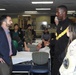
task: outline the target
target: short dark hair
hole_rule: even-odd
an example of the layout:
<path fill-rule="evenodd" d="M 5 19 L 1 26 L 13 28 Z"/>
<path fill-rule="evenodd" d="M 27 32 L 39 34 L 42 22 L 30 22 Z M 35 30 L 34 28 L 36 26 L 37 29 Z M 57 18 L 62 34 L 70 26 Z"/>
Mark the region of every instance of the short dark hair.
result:
<path fill-rule="evenodd" d="M 43 29 L 46 30 L 48 30 L 48 28 Z"/>
<path fill-rule="evenodd" d="M 15 26 L 19 26 L 16 22 L 14 25 L 15 28 Z"/>
<path fill-rule="evenodd" d="M 67 9 L 68 10 L 66 6 L 64 5 L 59 5 L 61 6 L 56 7 L 62 9 L 67 13 Z"/>
<path fill-rule="evenodd" d="M 32 26 L 30 25 L 32 24 L 29 24 L 28 23 L 27 28 Z"/>
<path fill-rule="evenodd" d="M 1 16 L 0 17 L 0 25 L 1 25 L 3 21 L 7 18 L 8 15 L 3 15 Z"/>

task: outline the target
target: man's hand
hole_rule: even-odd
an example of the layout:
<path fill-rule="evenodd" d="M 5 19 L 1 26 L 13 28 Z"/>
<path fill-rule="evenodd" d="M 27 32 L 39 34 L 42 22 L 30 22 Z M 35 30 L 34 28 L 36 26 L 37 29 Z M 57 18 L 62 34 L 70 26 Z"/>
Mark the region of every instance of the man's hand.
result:
<path fill-rule="evenodd" d="M 3 63 L 5 63 L 5 61 L 1 58 L 0 57 L 0 62 Z"/>
<path fill-rule="evenodd" d="M 56 25 L 60 24 L 59 23 L 59 19 L 58 21 L 57 15 L 54 20 Z"/>

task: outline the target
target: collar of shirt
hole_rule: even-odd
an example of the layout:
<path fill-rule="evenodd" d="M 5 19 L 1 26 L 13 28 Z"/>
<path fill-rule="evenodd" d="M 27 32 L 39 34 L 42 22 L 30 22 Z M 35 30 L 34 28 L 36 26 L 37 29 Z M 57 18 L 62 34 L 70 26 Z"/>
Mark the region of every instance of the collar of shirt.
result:
<path fill-rule="evenodd" d="M 2 27 L 4 30 L 6 34 L 10 33 L 9 29 Z"/>

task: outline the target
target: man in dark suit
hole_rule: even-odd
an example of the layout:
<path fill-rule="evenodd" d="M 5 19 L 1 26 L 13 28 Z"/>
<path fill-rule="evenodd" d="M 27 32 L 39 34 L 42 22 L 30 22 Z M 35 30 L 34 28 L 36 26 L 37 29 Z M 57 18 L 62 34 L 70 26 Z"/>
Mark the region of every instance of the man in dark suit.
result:
<path fill-rule="evenodd" d="M 17 54 L 16 53 L 12 46 L 12 41 L 10 35 L 9 31 L 10 33 L 9 29 L 13 22 L 12 21 L 11 17 L 7 15 L 2 15 L 0 18 L 0 75 L 11 75 L 12 69 L 12 62 L 11 57 L 13 54 L 13 53 Z"/>

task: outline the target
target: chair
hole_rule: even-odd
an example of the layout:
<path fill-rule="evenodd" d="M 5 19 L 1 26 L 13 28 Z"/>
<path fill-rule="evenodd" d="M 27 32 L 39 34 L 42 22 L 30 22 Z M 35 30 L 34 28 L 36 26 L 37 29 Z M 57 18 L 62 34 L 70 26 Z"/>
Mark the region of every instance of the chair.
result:
<path fill-rule="evenodd" d="M 50 72 L 49 67 L 49 61 L 48 57 L 49 59 L 49 54 L 45 52 L 36 52 L 32 53 L 32 63 L 31 67 L 30 74 L 33 75 L 33 73 L 39 74 L 43 74 L 48 73 L 48 75 L 49 75 L 49 70 Z"/>
<path fill-rule="evenodd" d="M 37 51 L 37 47 L 36 49 L 37 45 L 33 45 L 29 44 L 27 45 L 29 49 L 30 47 L 30 52 L 36 52 Z"/>

